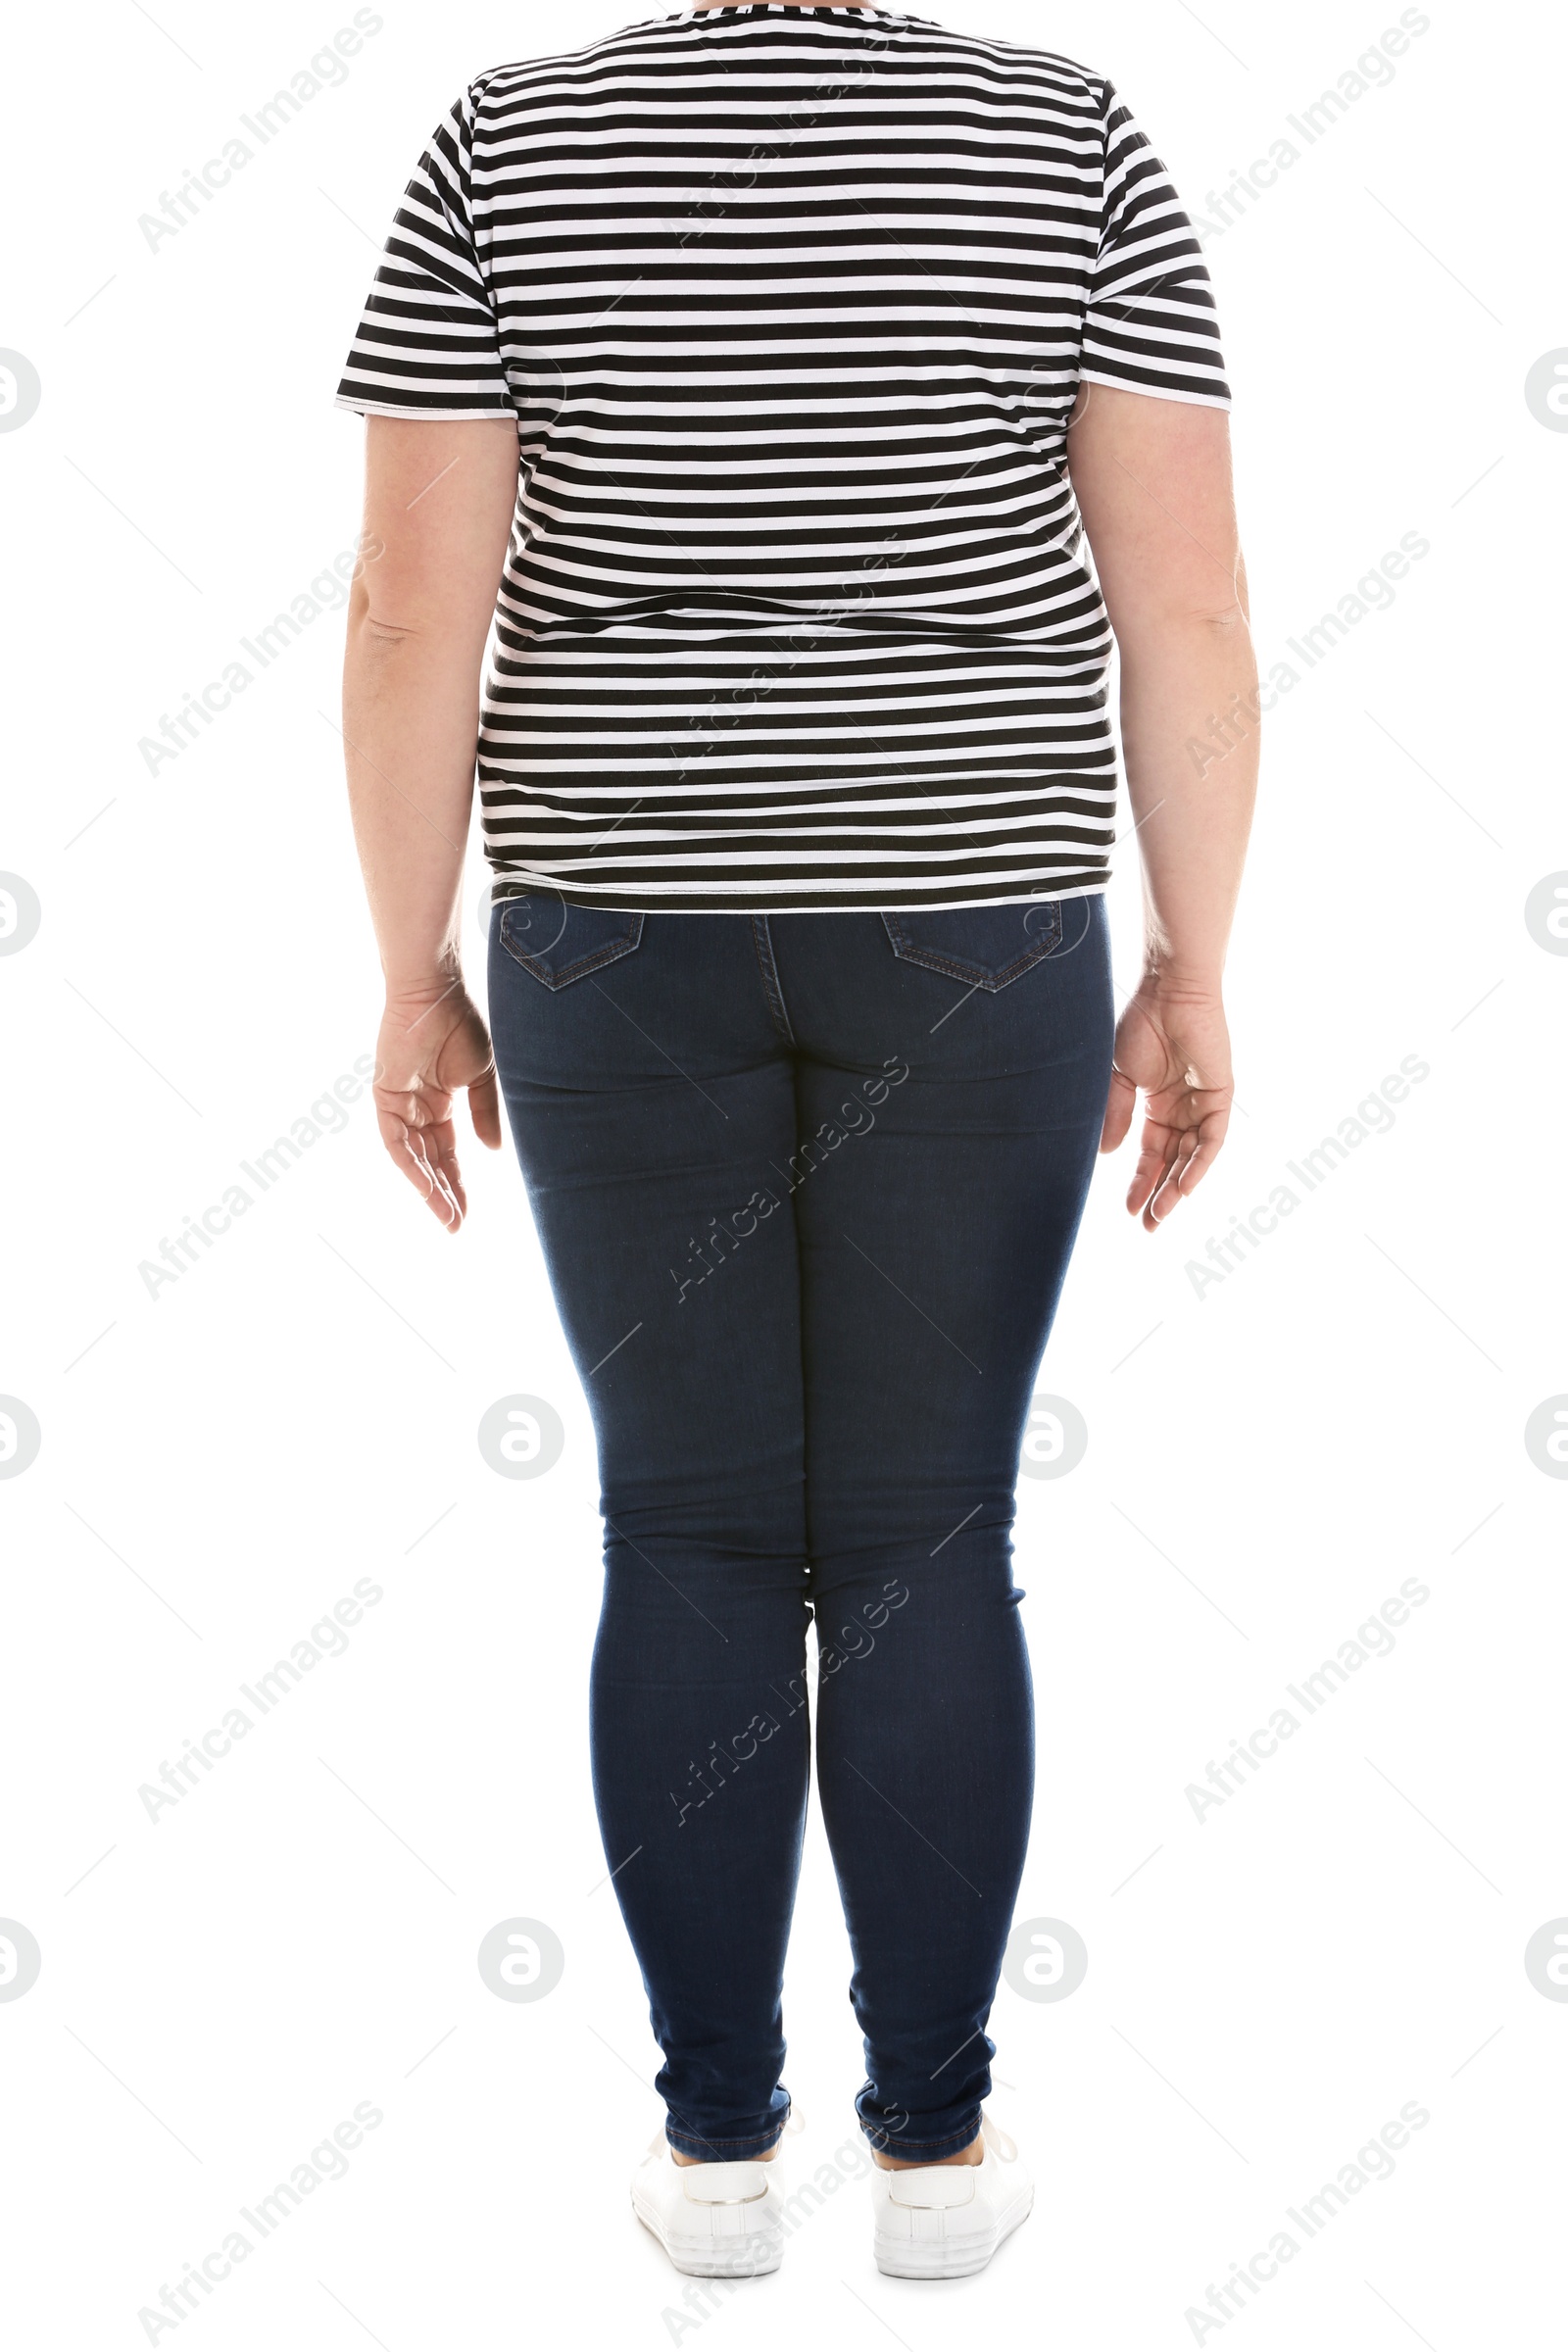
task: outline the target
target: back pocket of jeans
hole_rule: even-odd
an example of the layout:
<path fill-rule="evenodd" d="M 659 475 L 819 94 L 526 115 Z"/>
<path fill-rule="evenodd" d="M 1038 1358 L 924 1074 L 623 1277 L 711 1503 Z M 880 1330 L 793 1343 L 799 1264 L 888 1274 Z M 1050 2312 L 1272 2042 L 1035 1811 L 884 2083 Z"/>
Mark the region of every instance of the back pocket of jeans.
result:
<path fill-rule="evenodd" d="M 1002 906 L 884 912 L 883 920 L 897 957 L 995 994 L 1054 952 L 1062 937 L 1062 902 L 1039 900 Z"/>
<path fill-rule="evenodd" d="M 501 943 L 519 965 L 552 991 L 561 989 L 634 952 L 641 942 L 645 916 L 640 912 L 565 904 L 550 894 L 535 894 L 504 902 L 498 930 Z"/>

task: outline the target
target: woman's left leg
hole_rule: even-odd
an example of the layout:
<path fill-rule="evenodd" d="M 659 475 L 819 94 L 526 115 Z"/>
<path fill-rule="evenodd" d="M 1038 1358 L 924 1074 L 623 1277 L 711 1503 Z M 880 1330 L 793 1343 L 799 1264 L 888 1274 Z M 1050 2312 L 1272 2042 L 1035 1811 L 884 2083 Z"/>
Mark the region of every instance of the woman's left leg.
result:
<path fill-rule="evenodd" d="M 748 2157 L 770 2150 L 787 2120 L 780 1984 L 798 1870 L 808 1780 L 798 1261 L 785 1172 L 796 1145 L 793 1078 L 745 915 L 649 916 L 632 948 L 626 916 L 541 903 L 492 941 L 490 1006 L 498 1068 L 558 1305 L 596 1424 L 605 1527 L 603 1607 L 590 1683 L 594 1788 L 608 1866 L 647 1989 L 672 2146 L 700 2161 Z"/>

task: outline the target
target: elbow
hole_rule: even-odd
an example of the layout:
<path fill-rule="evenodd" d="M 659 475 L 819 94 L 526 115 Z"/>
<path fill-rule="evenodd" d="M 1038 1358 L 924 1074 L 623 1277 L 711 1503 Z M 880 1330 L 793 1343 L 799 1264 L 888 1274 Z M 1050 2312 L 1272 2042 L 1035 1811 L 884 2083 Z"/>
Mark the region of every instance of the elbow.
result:
<path fill-rule="evenodd" d="M 380 662 L 402 656 L 466 652 L 468 632 L 454 623 L 450 616 L 426 614 L 410 608 L 389 610 L 373 603 L 358 582 L 348 605 L 347 633 L 349 647 Z"/>
<path fill-rule="evenodd" d="M 1250 600 L 1245 563 L 1237 550 L 1228 596 L 1200 605 L 1190 616 L 1220 639 L 1250 636 Z"/>
<path fill-rule="evenodd" d="M 390 649 L 416 640 L 425 633 L 419 621 L 396 617 L 373 605 L 366 580 L 361 576 L 352 582 L 348 607 L 347 624 L 350 637 L 368 647 Z"/>
<path fill-rule="evenodd" d="M 1239 603 L 1225 608 L 1206 609 L 1173 605 L 1149 608 L 1133 612 L 1111 612 L 1111 626 L 1119 648 L 1124 654 L 1134 651 L 1153 653 L 1177 649 L 1227 653 L 1250 648 L 1251 638 L 1249 614 Z"/>
<path fill-rule="evenodd" d="M 1222 646 L 1250 639 L 1250 602 L 1246 569 L 1238 550 L 1231 564 L 1204 567 L 1207 576 L 1160 579 L 1157 574 L 1141 582 L 1133 600 L 1125 599 L 1118 635 L 1153 632 Z"/>
<path fill-rule="evenodd" d="M 1252 644 L 1250 615 L 1244 596 L 1236 596 L 1222 602 L 1200 604 L 1167 598 L 1144 601 L 1129 611 L 1125 605 L 1110 613 L 1113 633 L 1124 655 L 1136 652 L 1156 656 L 1180 650 L 1190 657 L 1229 660 L 1252 659 Z"/>
<path fill-rule="evenodd" d="M 357 633 L 361 642 L 370 649 L 387 652 L 400 650 L 422 643 L 429 633 L 417 625 L 396 622 L 368 611 L 359 623 Z"/>
<path fill-rule="evenodd" d="M 1237 602 L 1225 608 L 1190 612 L 1180 624 L 1182 643 L 1189 666 L 1196 672 L 1208 671 L 1228 690 L 1239 687 L 1244 693 L 1257 683 L 1258 662 L 1248 612 L 1243 603 Z"/>
<path fill-rule="evenodd" d="M 1250 641 L 1250 617 L 1247 578 L 1239 558 L 1231 568 L 1216 562 L 1211 566 L 1190 567 L 1198 576 L 1183 577 L 1172 567 L 1147 566 L 1115 580 L 1101 583 L 1113 633 L 1123 648 L 1136 642 L 1152 646 L 1181 642 L 1218 647 Z"/>
<path fill-rule="evenodd" d="M 1250 616 L 1243 602 L 1236 600 L 1224 607 L 1190 611 L 1182 616 L 1186 624 L 1221 645 L 1250 639 Z"/>

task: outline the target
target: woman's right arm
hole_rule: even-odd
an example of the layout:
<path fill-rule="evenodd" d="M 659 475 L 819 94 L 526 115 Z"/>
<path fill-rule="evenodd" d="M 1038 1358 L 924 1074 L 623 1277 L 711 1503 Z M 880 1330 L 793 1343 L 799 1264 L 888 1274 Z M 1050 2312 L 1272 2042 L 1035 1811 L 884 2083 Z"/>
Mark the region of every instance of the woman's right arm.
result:
<path fill-rule="evenodd" d="M 1221 995 L 1224 958 L 1246 853 L 1257 774 L 1257 679 L 1232 489 L 1227 414 L 1223 410 L 1090 383 L 1083 387 L 1067 440 L 1068 467 L 1121 660 L 1120 717 L 1129 793 L 1142 854 L 1146 920 L 1144 974 L 1119 1023 L 1102 1150 L 1115 1149 L 1129 1132 L 1138 1091 L 1145 1094 L 1145 1127 L 1126 1204 L 1151 1232 L 1203 1177 L 1225 1140 L 1233 1093 L 1229 1041 Z"/>
<path fill-rule="evenodd" d="M 395 418 L 368 416 L 364 549 L 371 550 L 351 590 L 344 670 L 343 728 L 352 818 L 387 990 L 373 1090 L 380 1132 L 389 1153 L 448 1229 L 459 1228 L 466 1207 L 451 1114 L 454 1092 L 466 1088 L 474 1132 L 490 1148 L 500 1144 L 499 1106 L 486 1024 L 464 986 L 459 952 L 461 889 L 474 780 L 482 660 L 512 526 L 518 475 L 514 420 Z"/>

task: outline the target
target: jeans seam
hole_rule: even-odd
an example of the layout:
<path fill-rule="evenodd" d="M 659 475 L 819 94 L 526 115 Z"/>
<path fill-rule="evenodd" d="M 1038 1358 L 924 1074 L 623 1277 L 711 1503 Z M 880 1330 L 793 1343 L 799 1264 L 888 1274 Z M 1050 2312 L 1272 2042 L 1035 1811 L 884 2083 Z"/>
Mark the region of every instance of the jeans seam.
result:
<path fill-rule="evenodd" d="M 891 2134 L 883 2127 L 862 2125 L 864 2134 L 882 2153 L 903 2154 L 906 2153 L 943 2155 L 956 2153 L 971 2144 L 980 2132 L 980 2114 L 978 2109 L 974 2123 L 931 2139 L 911 2139 L 903 2134 Z"/>
<path fill-rule="evenodd" d="M 666 2138 L 673 2147 L 679 2144 L 681 2153 L 690 2153 L 699 2148 L 712 2150 L 747 2150 L 773 2145 L 782 2134 L 782 2127 L 779 2132 L 771 2134 L 754 2134 L 737 2137 L 716 2138 L 710 2135 L 682 2133 L 673 2138 L 666 2128 Z"/>
<path fill-rule="evenodd" d="M 717 2137 L 692 2132 L 678 2126 L 673 2127 L 673 2137 L 670 2124 L 666 2121 L 665 2138 L 669 2145 L 677 2147 L 682 2154 L 692 2154 L 701 2149 L 721 2151 L 738 2149 L 747 2155 L 776 2145 L 783 2135 L 788 2117 L 774 2131 L 728 2137 Z M 708 2161 L 723 2161 L 731 2159 L 710 2157 Z"/>
<path fill-rule="evenodd" d="M 785 1042 L 792 1046 L 796 1043 L 778 976 L 768 917 L 765 913 L 753 913 L 750 919 L 754 945 L 772 1021 Z"/>

